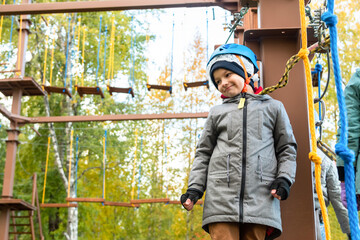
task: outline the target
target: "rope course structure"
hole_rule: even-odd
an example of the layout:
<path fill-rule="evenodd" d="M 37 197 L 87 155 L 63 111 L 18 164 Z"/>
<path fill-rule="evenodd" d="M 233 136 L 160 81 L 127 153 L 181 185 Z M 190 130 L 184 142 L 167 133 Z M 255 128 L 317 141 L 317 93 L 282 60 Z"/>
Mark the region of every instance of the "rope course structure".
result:
<path fill-rule="evenodd" d="M 77 85 L 74 87 L 78 90 L 77 91 L 81 98 L 86 94 L 93 95 L 98 95 L 102 97 L 100 98 L 104 98 L 105 97 L 102 90 L 99 85 L 98 77 L 98 73 L 100 61 L 100 55 L 101 41 L 102 21 L 102 16 L 100 16 L 99 19 L 99 30 L 98 43 L 97 60 L 96 77 L 95 75 L 96 81 L 96 85 L 95 87 L 83 86 L 83 74 L 82 77 L 82 86 Z M 85 45 L 83 41 L 83 62 L 84 60 L 84 54 L 85 48 L 84 50 Z M 83 40 L 85 40 L 85 30 L 84 28 L 84 33 Z"/>
<path fill-rule="evenodd" d="M 1 63 L 1 65 L 3 65 L 5 69 L 0 71 L 0 74 L 9 73 L 15 73 L 16 75 L 20 75 L 20 69 L 19 62 L 16 69 L 8 70 L 7 70 L 9 63 L 10 57 L 10 53 L 11 51 L 8 52 L 8 57 L 7 62 Z M 12 43 L 12 37 L 14 21 L 14 16 L 11 16 L 11 24 L 10 33 L 9 43 L 10 47 Z M 19 32 L 19 47 L 21 46 L 21 34 L 23 30 L 22 29 L 22 16 L 20 16 L 20 22 L 19 27 L 20 25 Z M 4 16 L 2 14 L 0 21 L 0 44 L 1 42 L 1 38 L 3 26 L 3 20 Z M 4 5 L 7 3 L 5 2 L 7 1 L 3 0 L 2 5 Z M 16 2 L 16 0 L 14 0 L 13 3 L 14 5 Z M 20 52 L 21 48 L 19 48 L 19 50 Z"/>
<path fill-rule="evenodd" d="M 170 85 L 156 85 L 147 83 L 147 87 L 148 91 L 151 91 L 151 89 L 164 90 L 169 92 L 171 96 L 172 92 L 172 86 L 173 68 L 173 63 L 174 45 L 174 40 L 175 22 L 175 16 L 173 12 L 173 16 L 172 33 L 172 43 L 171 52 L 171 56 L 170 65 L 171 63 L 170 72 Z"/>
<path fill-rule="evenodd" d="M 40 205 L 41 208 L 64 208 L 73 207 L 77 207 L 77 204 L 75 203 L 70 203 L 72 204 L 66 203 L 45 203 L 46 184 L 47 180 L 48 167 L 50 148 L 51 139 L 52 138 L 48 137 L 47 149 L 46 162 L 45 169 L 44 182 L 42 198 L 42 201 Z"/>
<path fill-rule="evenodd" d="M 190 82 L 186 81 L 186 76 L 184 73 L 184 80 L 183 85 L 186 92 L 188 88 L 204 86 L 206 86 L 208 90 L 209 88 L 209 80 L 207 79 L 202 81 L 198 81 Z M 208 11 L 206 8 L 206 53 L 207 59 L 206 57 L 206 62 L 208 62 L 208 31 L 209 33 L 208 24 Z"/>
<path fill-rule="evenodd" d="M 73 130 L 71 130 L 70 143 L 69 163 L 68 186 L 68 191 L 66 200 L 68 203 L 71 202 L 79 202 L 98 203 L 104 203 L 105 201 L 104 197 L 105 195 L 105 162 L 106 158 L 105 153 L 106 146 L 105 148 L 106 140 L 104 135 L 103 142 L 103 150 L 104 148 L 103 155 L 103 168 L 102 172 L 103 176 L 103 187 L 102 198 L 95 198 L 85 197 L 87 198 L 81 197 L 72 197 L 70 191 L 71 187 L 72 161 L 72 156 L 73 134 Z"/>
<path fill-rule="evenodd" d="M 133 167 L 133 176 L 132 185 L 131 198 L 130 203 L 133 204 L 142 204 L 161 203 L 167 203 L 171 200 L 166 196 L 166 198 L 154 198 L 140 199 L 140 192 L 141 174 L 141 163 L 142 159 L 140 158 L 139 169 L 139 173 L 138 171 L 139 176 L 138 181 L 138 192 L 137 199 L 134 199 L 135 187 L 135 173 L 137 157 L 137 142 L 138 134 L 136 129 L 136 136 L 135 149 Z M 140 156 L 141 157 L 142 157 L 142 151 L 143 141 L 141 136 Z"/>
<path fill-rule="evenodd" d="M 111 96 L 114 93 L 124 93 L 131 94 L 132 97 L 134 97 L 134 92 L 129 79 L 129 86 L 128 88 L 120 87 L 115 87 L 110 85 L 110 80 L 111 82 L 114 78 L 114 59 L 115 39 L 115 29 L 116 31 L 115 22 L 115 18 L 113 15 L 112 20 L 112 22 L 110 42 L 110 48 L 109 63 L 108 78 L 107 76 L 108 81 L 107 88 Z M 134 55 L 133 46 L 133 17 L 132 15 L 131 20 L 131 49 L 132 69 L 132 73 L 134 72 L 133 70 L 134 66 L 133 53 Z M 133 77 L 134 78 L 133 74 L 129 75 Z"/>
<path fill-rule="evenodd" d="M 67 69 L 68 59 L 69 43 L 71 24 L 71 16 L 69 16 L 68 19 L 68 25 L 67 42 L 66 55 L 65 72 L 64 87 L 60 87 L 54 86 L 52 85 L 53 69 L 54 56 L 55 44 L 55 37 L 54 37 L 56 30 L 57 29 L 53 26 L 51 32 L 48 22 L 50 21 L 44 21 L 46 25 L 47 29 L 47 32 L 45 40 L 44 62 L 42 88 L 49 94 L 47 95 L 51 95 L 51 93 L 57 93 L 64 94 L 72 98 L 72 94 L 70 92 L 67 88 L 66 84 L 67 78 Z M 47 60 L 49 35 L 52 33 L 52 42 L 50 72 L 49 81 L 49 85 L 46 85 Z"/>

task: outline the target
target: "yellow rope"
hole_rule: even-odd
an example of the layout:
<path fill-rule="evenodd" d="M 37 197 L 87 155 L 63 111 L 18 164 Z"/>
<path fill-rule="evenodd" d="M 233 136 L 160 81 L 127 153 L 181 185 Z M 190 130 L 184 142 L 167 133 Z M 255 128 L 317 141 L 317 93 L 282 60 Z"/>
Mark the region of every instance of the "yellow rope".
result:
<path fill-rule="evenodd" d="M 47 33 L 45 43 L 44 62 L 43 77 L 43 85 L 42 87 L 44 91 L 44 89 L 46 78 L 46 72 L 47 58 L 48 44 L 49 36 Z"/>
<path fill-rule="evenodd" d="M 135 199 L 134 198 L 135 184 L 135 176 L 136 168 L 137 152 L 137 141 L 138 135 L 138 131 L 136 128 L 135 133 L 135 150 L 134 154 L 133 169 L 132 183 L 131 200 Z"/>
<path fill-rule="evenodd" d="M 48 138 L 47 152 L 46 161 L 45 173 L 44 180 L 44 185 L 43 189 L 42 202 L 44 204 L 45 195 L 46 185 L 47 176 L 48 164 L 49 155 L 50 147 L 50 143 L 51 139 L 49 136 Z"/>
<path fill-rule="evenodd" d="M 53 37 L 52 44 L 51 59 L 50 75 L 49 82 L 50 82 L 50 86 L 52 86 L 52 81 L 53 65 L 54 56 L 55 42 L 55 36 L 54 38 L 56 31 L 54 26 L 53 31 Z"/>
<path fill-rule="evenodd" d="M 73 130 L 71 130 L 70 144 L 70 148 L 69 163 L 69 168 L 68 172 L 69 170 L 68 179 L 68 198 L 70 198 L 70 189 L 71 183 L 70 185 L 71 173 L 72 157 L 72 152 L 73 136 Z"/>
<path fill-rule="evenodd" d="M 20 22 L 19 26 L 20 24 L 19 33 L 19 40 L 18 55 L 18 68 L 16 69 L 21 70 L 20 68 L 21 66 L 21 61 L 22 59 L 20 58 L 21 54 L 22 37 L 22 15 L 20 15 Z M 21 71 L 20 71 L 16 73 L 18 74 L 16 75 L 21 75 Z M 25 57 L 24 55 L 23 57 Z"/>
<path fill-rule="evenodd" d="M 86 28 L 84 25 L 83 30 L 83 38 L 82 53 L 82 64 L 81 64 L 83 68 L 83 70 L 81 76 L 81 83 L 82 81 L 81 86 L 85 85 L 84 84 L 84 75 L 85 67 L 84 63 L 85 55 L 85 38 L 86 32 Z"/>
<path fill-rule="evenodd" d="M 103 138 L 103 166 L 106 166 L 105 165 L 105 135 Z M 104 179 L 104 187 L 103 185 L 104 191 L 103 198 L 106 199 L 106 177 L 104 177 L 105 181 Z M 104 168 L 104 176 L 106 172 L 105 167 Z"/>
<path fill-rule="evenodd" d="M 77 49 L 77 53 L 79 53 L 80 45 L 80 41 L 81 25 L 81 17 L 79 17 L 78 22 L 78 36 Z M 77 84 L 78 78 L 78 74 L 76 74 L 75 77 L 75 92 L 77 89 Z M 76 64 L 77 66 L 79 62 L 79 58 L 77 56 L 76 60 Z"/>
<path fill-rule="evenodd" d="M 1 41 L 2 30 L 3 22 L 3 16 L 4 18 L 3 14 L 1 17 L 0 24 L 0 43 Z M 3 0 L 2 5 L 5 5 L 5 0 Z"/>
<path fill-rule="evenodd" d="M 297 64 L 300 59 L 299 55 L 297 54 L 295 55 L 294 55 L 287 61 L 285 69 L 285 72 L 277 84 L 264 89 L 263 91 L 258 94 L 262 95 L 271 93 L 277 89 L 281 88 L 286 86 L 288 82 L 289 74 L 290 70 Z M 330 40 L 329 36 L 325 38 L 323 43 L 315 48 L 310 50 L 310 54 L 312 54 L 323 51 L 322 48 L 329 47 L 330 45 Z"/>
<path fill-rule="evenodd" d="M 326 207 L 322 191 L 321 184 L 321 164 L 322 160 L 317 154 L 317 146 L 315 125 L 314 114 L 313 89 L 312 85 L 311 68 L 310 62 L 308 57 L 309 51 L 307 48 L 307 36 L 306 23 L 305 8 L 305 4 L 303 0 L 299 0 L 299 5 L 301 21 L 301 33 L 302 47 L 298 53 L 299 57 L 303 59 L 305 69 L 306 77 L 307 94 L 308 108 L 309 122 L 311 137 L 311 151 L 309 154 L 309 159 L 315 163 L 315 184 L 324 222 L 325 228 L 326 239 L 331 240 L 330 230 L 330 226 Z"/>
<path fill-rule="evenodd" d="M 111 80 L 113 79 L 114 65 L 114 55 L 115 31 L 115 18 L 113 15 L 112 20 L 111 34 L 110 39 L 110 47 L 109 62 L 108 77 L 107 75 L 108 81 L 108 85 L 110 85 L 110 78 Z"/>

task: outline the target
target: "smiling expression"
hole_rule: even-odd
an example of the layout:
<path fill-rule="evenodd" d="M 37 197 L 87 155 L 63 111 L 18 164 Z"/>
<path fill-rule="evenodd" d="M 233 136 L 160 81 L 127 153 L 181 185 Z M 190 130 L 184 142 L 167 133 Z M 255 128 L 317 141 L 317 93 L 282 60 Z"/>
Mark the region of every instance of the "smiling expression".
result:
<path fill-rule="evenodd" d="M 233 97 L 239 94 L 240 94 L 244 87 L 244 80 L 242 77 L 235 73 L 229 70 L 222 68 L 217 68 L 213 73 L 213 77 L 216 84 L 218 85 L 218 89 L 224 96 L 229 97 Z"/>

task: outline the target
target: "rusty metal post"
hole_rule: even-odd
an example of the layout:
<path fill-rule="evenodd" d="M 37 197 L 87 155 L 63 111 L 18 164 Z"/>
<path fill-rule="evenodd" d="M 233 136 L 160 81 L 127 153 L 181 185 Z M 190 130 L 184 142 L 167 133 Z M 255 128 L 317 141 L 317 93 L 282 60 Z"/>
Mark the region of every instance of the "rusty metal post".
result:
<path fill-rule="evenodd" d="M 298 145 L 297 168 L 296 181 L 292 188 L 289 199 L 281 203 L 282 209 L 283 235 L 278 239 L 289 239 L 293 240 L 302 239 L 316 239 L 315 232 L 313 189 L 311 163 L 308 157 L 310 150 L 310 142 L 308 120 L 307 101 L 305 73 L 303 64 L 301 60 L 291 71 L 288 86 L 277 90 L 271 94 L 272 97 L 283 102 L 288 113 Z M 263 81 L 265 88 L 276 84 L 284 73 L 285 66 L 288 59 L 299 51 L 301 42 L 300 27 L 299 0 L 260 0 L 258 5 L 259 23 L 259 29 L 270 30 L 263 36 L 259 37 L 259 53 L 263 68 Z M 271 36 L 271 31 L 280 29 L 284 36 Z M 294 34 L 289 34 L 289 29 L 299 28 Z M 307 226 L 300 229 L 299 226 Z"/>
<path fill-rule="evenodd" d="M 15 173 L 17 147 L 19 143 L 18 138 L 20 132 L 18 129 L 18 123 L 11 121 L 10 125 L 10 129 L 8 129 L 8 139 L 6 142 L 7 146 L 6 151 L 6 158 L 4 174 L 2 194 L 2 198 L 13 198 L 13 189 Z M 21 76 L 24 76 L 25 70 L 25 57 L 27 45 L 29 30 L 30 21 L 28 16 L 23 16 L 22 25 L 22 30 L 20 42 L 20 52 L 19 52 L 16 66 L 21 68 L 20 69 Z M 9 208 L 0 212 L 0 240 L 7 240 L 9 237 L 9 231 L 10 215 L 11 211 Z M 14 89 L 12 96 L 13 97 L 12 108 L 12 113 L 15 114 L 20 115 L 21 111 L 21 100 L 23 93 L 23 91 L 20 86 L 18 89 Z M 31 3 L 31 0 L 26 0 L 22 3 Z"/>

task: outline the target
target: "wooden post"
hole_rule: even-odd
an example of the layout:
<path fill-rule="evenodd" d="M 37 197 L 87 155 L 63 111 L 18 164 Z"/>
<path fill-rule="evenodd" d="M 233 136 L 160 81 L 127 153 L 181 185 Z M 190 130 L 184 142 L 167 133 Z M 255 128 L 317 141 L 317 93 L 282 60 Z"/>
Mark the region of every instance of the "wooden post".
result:
<path fill-rule="evenodd" d="M 310 142 L 308 120 L 305 72 L 303 62 L 301 60 L 291 71 L 288 85 L 270 94 L 274 98 L 280 100 L 284 104 L 290 119 L 298 146 L 296 182 L 292 187 L 288 201 L 281 202 L 283 233 L 279 239 L 289 239 L 293 240 L 302 239 L 316 239 L 315 232 L 313 188 L 311 165 L 308 155 L 310 151 Z M 262 64 L 262 78 L 264 87 L 274 86 L 278 82 L 283 74 L 287 60 L 293 55 L 297 54 L 301 47 L 299 1 L 297 0 L 260 0 L 258 4 L 258 29 L 251 29 L 244 32 L 245 44 L 254 50 Z"/>
<path fill-rule="evenodd" d="M 8 139 L 6 142 L 6 159 L 5 166 L 3 183 L 2 198 L 8 198 L 8 199 L 13 197 L 13 189 L 15 172 L 17 147 L 19 143 L 18 136 L 20 132 L 18 129 L 18 124 L 12 120 L 10 124 L 10 129 L 8 129 Z M 29 17 L 26 15 L 21 17 L 23 18 L 22 22 L 21 45 L 20 53 L 18 57 L 16 66 L 20 66 L 20 70 L 21 76 L 24 76 L 25 70 L 25 57 L 26 51 L 30 24 Z M 0 212 L 0 240 L 7 240 L 9 236 L 9 229 L 10 217 L 11 209 L 6 209 Z M 12 109 L 11 113 L 14 114 L 20 115 L 21 111 L 21 99 L 23 94 L 23 90 L 19 87 L 13 91 L 12 98 L 13 96 Z M 23 4 L 24 3 L 31 3 L 31 0 L 24 0 Z"/>

